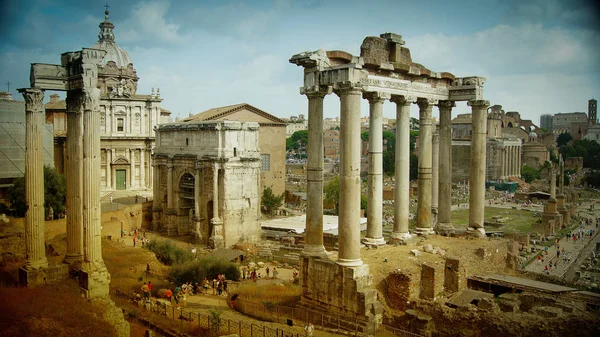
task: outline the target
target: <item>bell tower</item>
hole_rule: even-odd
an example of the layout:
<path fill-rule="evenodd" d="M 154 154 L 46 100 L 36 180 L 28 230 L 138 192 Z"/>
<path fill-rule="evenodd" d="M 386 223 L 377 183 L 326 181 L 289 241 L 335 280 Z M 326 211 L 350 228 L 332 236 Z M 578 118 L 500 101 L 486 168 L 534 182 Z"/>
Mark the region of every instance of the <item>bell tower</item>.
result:
<path fill-rule="evenodd" d="M 597 100 L 591 98 L 588 102 L 588 120 L 590 125 L 595 125 L 597 122 Z"/>

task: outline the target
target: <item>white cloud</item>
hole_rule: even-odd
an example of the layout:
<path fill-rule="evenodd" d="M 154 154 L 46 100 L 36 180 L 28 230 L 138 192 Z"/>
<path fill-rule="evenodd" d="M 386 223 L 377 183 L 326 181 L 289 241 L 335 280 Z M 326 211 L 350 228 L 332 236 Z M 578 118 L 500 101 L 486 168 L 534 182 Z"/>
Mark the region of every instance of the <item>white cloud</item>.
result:
<path fill-rule="evenodd" d="M 154 0 L 150 1 L 143 1 L 134 6 L 132 13 L 128 20 L 117 25 L 121 30 L 118 37 L 122 41 L 134 41 L 142 39 L 149 41 L 153 41 L 161 43 L 172 43 L 177 44 L 185 42 L 187 38 L 179 33 L 180 25 L 173 23 L 169 23 L 166 18 L 170 7 L 170 1 L 164 0 Z"/>

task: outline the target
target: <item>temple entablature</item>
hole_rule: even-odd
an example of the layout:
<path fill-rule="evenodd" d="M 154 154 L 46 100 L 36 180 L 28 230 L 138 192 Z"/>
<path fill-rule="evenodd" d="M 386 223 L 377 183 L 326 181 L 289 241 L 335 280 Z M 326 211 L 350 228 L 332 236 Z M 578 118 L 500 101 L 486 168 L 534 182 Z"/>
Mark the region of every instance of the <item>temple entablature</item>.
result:
<path fill-rule="evenodd" d="M 335 87 L 340 83 L 345 83 L 349 82 L 361 87 L 366 92 L 380 92 L 400 96 L 411 96 L 437 100 L 466 101 L 483 99 L 483 86 L 485 78 L 476 76 L 456 77 L 450 72 L 435 72 L 418 63 L 413 62 L 409 49 L 403 46 L 405 43 L 401 35 L 390 33 L 385 33 L 377 37 L 366 37 L 362 43 L 360 57 L 341 50 L 326 51 L 322 49 L 312 52 L 305 52 L 292 56 L 289 62 L 304 67 L 304 85 L 301 89 L 301 93 L 315 91 L 311 88 L 327 86 Z"/>

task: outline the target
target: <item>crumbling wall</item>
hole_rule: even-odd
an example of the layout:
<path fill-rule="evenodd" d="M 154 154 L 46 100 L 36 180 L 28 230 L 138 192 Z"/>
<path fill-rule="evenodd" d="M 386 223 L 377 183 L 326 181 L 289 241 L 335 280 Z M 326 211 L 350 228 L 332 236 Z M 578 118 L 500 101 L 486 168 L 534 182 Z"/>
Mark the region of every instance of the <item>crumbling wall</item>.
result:
<path fill-rule="evenodd" d="M 440 264 L 425 264 L 421 264 L 420 292 L 419 297 L 422 299 L 431 300 L 435 300 L 439 296 L 443 295 L 444 283 L 444 267 Z"/>
<path fill-rule="evenodd" d="M 466 287 L 467 283 L 466 266 L 460 259 L 456 258 L 446 258 L 445 262 L 444 275 L 444 289 L 447 294 L 451 294 L 456 292 Z"/>
<path fill-rule="evenodd" d="M 389 306 L 396 309 L 405 310 L 410 306 L 410 302 L 418 297 L 419 291 L 419 284 L 420 276 L 411 272 L 407 272 L 395 271 L 397 272 L 390 273 L 386 279 L 387 283 L 387 297 Z"/>

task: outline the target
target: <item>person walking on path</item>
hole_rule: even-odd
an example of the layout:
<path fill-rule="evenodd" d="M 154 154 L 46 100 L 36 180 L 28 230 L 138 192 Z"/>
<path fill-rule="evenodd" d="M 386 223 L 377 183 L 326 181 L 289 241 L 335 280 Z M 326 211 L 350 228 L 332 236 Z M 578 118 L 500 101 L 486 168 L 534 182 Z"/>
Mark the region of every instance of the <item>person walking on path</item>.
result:
<path fill-rule="evenodd" d="M 152 292 L 152 285 L 151 281 L 148 282 L 148 287 L 149 297 L 150 299 Z"/>
<path fill-rule="evenodd" d="M 306 336 L 308 337 L 312 337 L 313 335 L 314 328 L 313 324 L 309 321 L 305 327 L 304 328 L 306 332 Z"/>
<path fill-rule="evenodd" d="M 277 269 L 274 267 L 273 270 L 273 278 L 276 279 L 277 279 L 278 273 Z"/>
<path fill-rule="evenodd" d="M 144 284 L 141 288 L 141 289 L 144 294 L 144 299 L 149 299 L 149 288 L 146 282 L 144 282 Z"/>
<path fill-rule="evenodd" d="M 267 280 L 270 276 L 270 269 L 268 266 L 266 269 L 266 274 Z"/>

